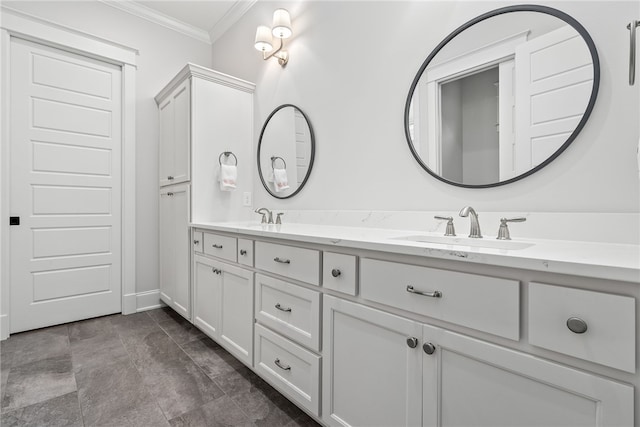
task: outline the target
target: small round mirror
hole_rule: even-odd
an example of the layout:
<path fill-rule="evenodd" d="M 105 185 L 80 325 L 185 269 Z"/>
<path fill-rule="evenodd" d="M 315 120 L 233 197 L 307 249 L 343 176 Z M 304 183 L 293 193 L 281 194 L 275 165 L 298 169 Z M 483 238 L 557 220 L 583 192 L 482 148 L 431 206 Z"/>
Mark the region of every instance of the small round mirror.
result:
<path fill-rule="evenodd" d="M 261 131 L 257 151 L 258 170 L 261 181 L 267 192 L 276 198 L 285 199 L 293 196 L 301 190 L 308 179 L 312 169 L 315 153 L 315 137 L 310 123 L 304 112 L 295 105 L 285 104 L 275 109 L 266 120 Z"/>
<path fill-rule="evenodd" d="M 599 86 L 599 61 L 595 46 L 587 31 L 571 16 L 552 8 L 534 5 L 521 5 L 501 8 L 476 17 L 451 33 L 435 48 L 422 65 L 412 83 L 405 107 L 405 132 L 411 152 L 424 169 L 439 180 L 461 187 L 480 188 L 502 185 L 521 179 L 541 169 L 563 152 L 583 128 L 594 106 Z"/>

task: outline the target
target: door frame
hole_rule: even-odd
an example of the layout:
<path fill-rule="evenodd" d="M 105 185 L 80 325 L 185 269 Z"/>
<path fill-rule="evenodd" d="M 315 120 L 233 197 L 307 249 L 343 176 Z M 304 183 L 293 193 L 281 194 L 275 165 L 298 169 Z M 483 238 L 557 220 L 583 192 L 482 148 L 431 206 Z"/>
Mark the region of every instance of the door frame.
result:
<path fill-rule="evenodd" d="M 119 66 L 122 71 L 122 198 L 121 254 L 122 270 L 121 276 L 122 292 L 121 310 L 124 315 L 136 312 L 135 229 L 135 157 L 136 153 L 135 138 L 135 106 L 136 102 L 135 77 L 138 50 L 3 6 L 0 10 L 0 41 L 2 66 L 0 68 L 0 95 L 2 113 L 0 128 L 0 324 L 0 340 L 8 339 L 10 328 L 10 232 L 7 219 L 11 213 L 10 198 L 10 99 L 10 47 L 12 38 L 28 40 L 42 45 L 59 49 Z"/>

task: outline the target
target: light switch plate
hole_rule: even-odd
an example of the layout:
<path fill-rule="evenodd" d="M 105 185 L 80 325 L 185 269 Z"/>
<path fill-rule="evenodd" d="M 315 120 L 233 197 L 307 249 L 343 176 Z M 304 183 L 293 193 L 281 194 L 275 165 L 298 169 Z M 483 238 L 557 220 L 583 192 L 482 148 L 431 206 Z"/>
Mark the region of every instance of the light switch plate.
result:
<path fill-rule="evenodd" d="M 252 204 L 252 196 L 251 192 L 245 192 L 244 191 L 242 201 L 243 199 L 243 206 L 245 206 L 250 207 Z"/>

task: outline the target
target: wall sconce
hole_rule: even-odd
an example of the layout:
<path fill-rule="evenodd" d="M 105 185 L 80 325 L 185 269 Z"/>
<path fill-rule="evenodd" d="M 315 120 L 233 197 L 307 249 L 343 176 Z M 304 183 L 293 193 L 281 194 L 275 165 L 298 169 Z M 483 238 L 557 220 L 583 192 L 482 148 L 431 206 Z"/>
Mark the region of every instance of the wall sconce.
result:
<path fill-rule="evenodd" d="M 290 15 L 286 9 L 276 9 L 273 15 L 273 25 L 271 29 L 266 26 L 259 26 L 256 31 L 255 48 L 262 52 L 264 60 L 274 57 L 278 59 L 279 64 L 283 67 L 287 64 L 289 57 L 288 52 L 283 50 L 284 44 L 284 39 L 289 38 L 292 34 Z M 279 47 L 274 51 L 273 38 L 279 40 Z"/>

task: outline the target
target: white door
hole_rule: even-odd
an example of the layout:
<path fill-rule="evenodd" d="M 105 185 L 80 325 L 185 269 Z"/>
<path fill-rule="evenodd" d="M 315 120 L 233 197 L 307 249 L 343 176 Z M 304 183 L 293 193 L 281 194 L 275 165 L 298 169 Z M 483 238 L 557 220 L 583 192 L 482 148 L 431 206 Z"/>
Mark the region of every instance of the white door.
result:
<path fill-rule="evenodd" d="M 221 325 L 221 312 L 222 280 L 221 271 L 217 263 L 209 259 L 195 254 L 194 259 L 194 292 L 193 323 L 211 338 L 219 342 L 221 334 L 220 323 Z"/>
<path fill-rule="evenodd" d="M 591 55 L 586 44 L 580 35 L 570 25 L 566 26 L 522 44 L 516 48 L 515 62 L 516 140 L 515 153 L 516 169 L 515 176 L 523 173 L 543 162 L 565 142 L 574 130 L 584 114 L 591 94 L 593 82 L 593 69 Z"/>
<path fill-rule="evenodd" d="M 11 292 L 10 329 L 12 333 L 121 311 L 121 69 L 116 66 L 29 42 L 12 39 L 11 52 L 10 134 L 11 170 L 10 204 L 11 216 L 20 216 L 20 224 L 10 227 Z"/>
<path fill-rule="evenodd" d="M 325 423 L 334 426 L 417 426 L 421 424 L 422 372 L 422 351 L 419 346 L 423 326 L 416 322 L 324 294 L 323 339 L 323 383 L 322 416 Z"/>
<path fill-rule="evenodd" d="M 170 185 L 190 181 L 190 139 L 191 126 L 190 113 L 191 109 L 190 80 L 186 80 L 177 88 L 171 94 L 159 107 L 160 135 L 159 148 L 159 178 L 160 186 Z"/>
<path fill-rule="evenodd" d="M 521 426 L 552 427 L 565 426 L 633 426 L 633 387 L 628 385 L 522 353 L 424 324 L 423 345 L 431 343 L 433 351 L 423 352 L 423 426 L 485 426 L 489 427 L 506 426 L 512 427 Z"/>

